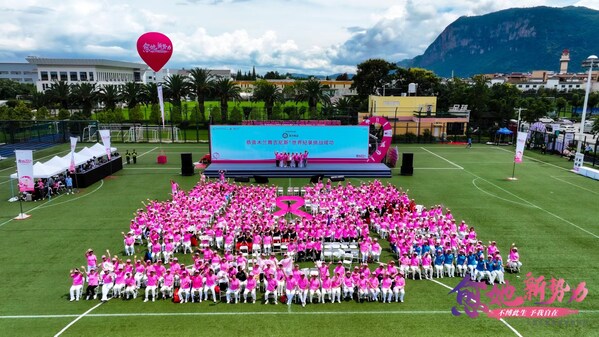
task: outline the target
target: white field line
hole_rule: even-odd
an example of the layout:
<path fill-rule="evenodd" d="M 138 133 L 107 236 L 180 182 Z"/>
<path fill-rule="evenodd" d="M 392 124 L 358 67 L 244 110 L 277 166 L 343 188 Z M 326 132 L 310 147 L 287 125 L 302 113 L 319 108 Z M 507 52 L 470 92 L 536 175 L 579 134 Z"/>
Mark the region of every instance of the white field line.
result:
<path fill-rule="evenodd" d="M 501 317 L 500 321 L 516 334 L 519 337 L 523 337 L 520 333 L 502 318 Z M 438 281 L 431 278 L 430 281 L 431 281 L 448 289 L 453 290 L 453 288 Z"/>
<path fill-rule="evenodd" d="M 599 193 L 597 192 L 583 187 L 572 183 L 555 176 L 551 176 L 551 178 L 558 180 L 565 183 L 581 189 L 591 193 L 599 195 Z"/>
<path fill-rule="evenodd" d="M 461 168 L 453 167 L 444 167 L 440 168 L 428 167 L 414 167 L 415 170 L 458 170 Z M 391 168 L 391 170 L 399 170 L 402 168 L 400 167 L 394 167 L 396 168 Z"/>
<path fill-rule="evenodd" d="M 179 313 L 175 312 L 154 313 L 150 312 L 132 313 L 88 314 L 84 315 L 88 318 L 117 317 L 139 317 L 182 316 L 238 316 L 255 315 L 259 316 L 278 315 L 287 315 L 291 314 L 296 315 L 363 315 L 367 314 L 374 315 L 417 315 L 421 314 L 444 315 L 451 315 L 450 311 L 446 310 L 441 311 L 431 310 L 416 310 L 412 311 L 400 310 L 387 310 L 383 311 L 319 311 L 315 312 L 311 311 L 304 312 L 294 311 L 261 312 L 257 311 L 253 312 L 183 312 Z M 36 319 L 59 318 L 66 318 L 79 317 L 82 315 L 72 314 L 66 314 L 62 315 L 12 315 L 0 316 L 0 319 Z M 286 306 L 284 303 L 281 307 Z"/>
<path fill-rule="evenodd" d="M 24 210 L 25 213 L 29 213 L 38 209 L 46 208 L 66 203 L 71 202 L 90 195 L 98 190 L 103 187 L 104 181 L 105 180 L 101 180 L 101 184 L 97 188 L 90 192 L 72 199 L 68 199 L 68 200 L 57 203 L 57 202 L 50 204 L 51 200 L 48 201 L 40 204 L 37 206 L 28 210 Z M 0 227 L 1 227 L 10 222 L 14 220 L 13 218 L 10 219 L 2 223 L 0 223 Z M 64 196 L 65 195 L 61 195 L 57 197 L 54 198 L 60 198 Z"/>
<path fill-rule="evenodd" d="M 441 159 L 458 168 L 463 170 L 463 167 L 441 156 L 425 148 L 421 147 L 421 149 Z"/>
<path fill-rule="evenodd" d="M 582 231 L 594 237 L 595 238 L 599 238 L 599 236 L 563 218 L 558 215 L 551 212 L 523 198 L 522 198 L 515 194 L 479 176 L 467 170 L 463 170 L 466 172 L 486 182 L 507 193 L 529 205 L 542 211 L 566 223 L 581 230 Z M 552 164 L 537 160 L 538 161 L 555 167 L 561 169 L 568 171 L 568 170 Z"/>
<path fill-rule="evenodd" d="M 535 207 L 528 204 L 523 204 L 519 202 L 516 201 L 503 198 L 500 197 L 492 193 L 486 191 L 481 188 L 474 182 L 480 178 L 475 178 L 472 180 L 472 184 L 480 191 L 492 197 L 511 203 L 522 206 L 529 207 Z"/>
<path fill-rule="evenodd" d="M 570 170 L 541 160 L 524 155 L 526 158 L 531 160 L 545 164 L 562 170 L 569 171 L 571 171 Z M 514 152 L 513 151 L 509 151 L 505 149 L 496 147 L 493 147 L 494 149 L 499 150 L 510 153 L 510 154 L 514 154 Z"/>
<path fill-rule="evenodd" d="M 61 330 L 56 334 L 55 333 L 54 337 L 58 337 L 59 336 L 63 333 L 71 326 L 79 320 L 84 317 L 92 311 L 97 308 L 105 302 L 100 302 L 95 306 L 91 308 L 87 311 L 80 315 Z"/>

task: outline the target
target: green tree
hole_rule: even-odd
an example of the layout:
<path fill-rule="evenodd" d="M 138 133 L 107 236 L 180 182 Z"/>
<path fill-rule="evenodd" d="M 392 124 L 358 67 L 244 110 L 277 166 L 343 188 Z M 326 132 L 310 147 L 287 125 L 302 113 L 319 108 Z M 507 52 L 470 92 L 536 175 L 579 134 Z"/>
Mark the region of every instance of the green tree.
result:
<path fill-rule="evenodd" d="M 192 111 L 190 117 L 190 121 L 199 125 L 202 124 L 204 124 L 206 122 L 206 118 L 204 113 L 200 112 L 200 110 L 199 106 L 194 106 L 192 109 Z"/>
<path fill-rule="evenodd" d="M 310 79 L 310 80 L 303 82 L 298 91 L 296 98 L 296 102 L 307 101 L 309 109 L 316 108 L 318 103 L 327 102 L 329 99 L 328 95 L 324 93 L 323 88 L 321 84 L 318 80 Z"/>
<path fill-rule="evenodd" d="M 273 108 L 271 118 L 275 120 L 279 120 L 282 119 L 282 108 L 280 104 L 276 104 Z"/>
<path fill-rule="evenodd" d="M 61 120 L 67 120 L 69 119 L 71 115 L 69 111 L 69 110 L 63 108 L 59 110 L 58 115 L 58 119 Z"/>
<path fill-rule="evenodd" d="M 181 123 L 182 119 L 181 109 L 180 106 L 173 105 L 173 106 L 170 111 L 170 121 L 174 124 L 176 124 Z"/>
<path fill-rule="evenodd" d="M 239 106 L 235 105 L 231 110 L 230 121 L 232 124 L 239 124 L 242 122 L 243 118 L 241 109 Z"/>
<path fill-rule="evenodd" d="M 229 100 L 239 100 L 241 91 L 240 87 L 228 78 L 220 78 L 215 82 L 214 87 L 215 93 L 218 98 L 219 96 L 221 109 L 222 123 L 227 125 L 228 119 L 228 104 Z"/>
<path fill-rule="evenodd" d="M 265 107 L 267 118 L 268 120 L 271 117 L 274 104 L 282 101 L 283 97 L 280 89 L 275 85 L 265 80 L 259 80 L 254 83 L 254 92 L 252 98 L 253 101 L 263 101 Z"/>
<path fill-rule="evenodd" d="M 566 112 L 565 111 L 566 108 L 568 103 L 566 99 L 562 97 L 558 97 L 556 100 L 556 106 L 558 114 L 558 119 L 562 111 Z"/>
<path fill-rule="evenodd" d="M 131 109 L 143 100 L 143 89 L 142 84 L 134 82 L 126 82 L 121 88 L 121 95 L 122 99 L 125 103 L 129 109 Z"/>
<path fill-rule="evenodd" d="M 17 103 L 16 107 L 14 109 L 14 119 L 19 120 L 23 120 L 27 121 L 32 120 L 33 116 L 33 114 L 30 108 L 26 105 L 24 101 L 19 100 Z"/>
<path fill-rule="evenodd" d="M 213 106 L 210 110 L 210 117 L 212 121 L 212 123 L 221 123 L 223 118 L 222 117 L 221 111 L 220 107 L 216 106 Z"/>
<path fill-rule="evenodd" d="M 371 95 L 376 94 L 378 88 L 382 88 L 384 84 L 388 84 L 393 76 L 393 72 L 396 68 L 395 65 L 382 59 L 370 59 L 357 65 L 357 73 L 353 78 L 353 82 L 350 89 L 355 89 L 360 99 L 365 100 Z"/>
<path fill-rule="evenodd" d="M 48 109 L 44 106 L 38 108 L 35 114 L 35 119 L 39 121 L 43 120 L 47 120 L 50 119 L 50 114 Z"/>
<path fill-rule="evenodd" d="M 433 96 L 439 91 L 439 87 L 441 80 L 434 72 L 420 68 L 397 68 L 397 70 L 390 81 L 391 89 L 396 88 L 398 89 L 400 93 L 408 93 L 408 88 L 410 83 L 415 83 L 417 86 L 417 96 Z"/>
<path fill-rule="evenodd" d="M 164 87 L 167 95 L 174 106 L 181 108 L 181 99 L 188 95 L 189 89 L 189 83 L 186 77 L 178 74 L 174 74 L 166 78 L 165 85 Z"/>
<path fill-rule="evenodd" d="M 157 84 L 151 82 L 144 85 L 143 86 L 141 91 L 142 97 L 141 99 L 146 105 L 159 104 L 159 102 Z"/>
<path fill-rule="evenodd" d="M 68 109 L 69 107 L 70 90 L 71 88 L 67 82 L 63 81 L 56 81 L 51 84 L 50 88 L 48 89 L 47 93 L 51 102 L 56 103 L 63 109 Z"/>
<path fill-rule="evenodd" d="M 151 107 L 150 117 L 150 121 L 155 124 L 162 124 L 162 120 L 160 108 L 158 104 L 152 104 Z"/>
<path fill-rule="evenodd" d="M 129 121 L 136 122 L 142 121 L 144 118 L 141 108 L 139 104 L 138 104 L 133 107 L 129 109 Z"/>
<path fill-rule="evenodd" d="M 262 115 L 261 110 L 257 109 L 258 108 L 253 107 L 250 112 L 249 117 L 250 120 L 262 120 Z"/>
<path fill-rule="evenodd" d="M 205 100 L 209 96 L 213 89 L 214 77 L 209 70 L 205 69 L 197 68 L 193 68 L 190 72 L 190 87 L 193 93 L 195 94 L 201 114 L 205 115 Z"/>
<path fill-rule="evenodd" d="M 115 111 L 117 103 L 121 102 L 121 97 L 119 88 L 115 85 L 104 85 L 100 90 L 99 95 L 99 99 L 104 105 L 106 111 L 110 110 Z"/>
<path fill-rule="evenodd" d="M 98 96 L 98 92 L 95 83 L 82 82 L 72 85 L 71 90 L 71 101 L 75 104 L 82 110 L 83 116 L 87 119 L 91 118 L 92 111 L 93 107 L 97 104 Z"/>

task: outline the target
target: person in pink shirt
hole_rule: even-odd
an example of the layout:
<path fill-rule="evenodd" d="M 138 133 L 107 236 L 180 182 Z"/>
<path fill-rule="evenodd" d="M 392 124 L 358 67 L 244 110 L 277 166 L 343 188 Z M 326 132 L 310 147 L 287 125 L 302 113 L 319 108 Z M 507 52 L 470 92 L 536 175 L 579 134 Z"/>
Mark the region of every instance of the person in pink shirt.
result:
<path fill-rule="evenodd" d="M 355 287 L 352 275 L 348 270 L 348 273 L 347 271 L 343 280 L 343 287 L 344 299 L 348 299 L 346 298 L 352 299 L 353 297 L 354 291 L 354 287 Z"/>
<path fill-rule="evenodd" d="M 293 276 L 288 276 L 286 280 L 286 287 L 287 305 L 290 306 L 296 293 L 297 289 L 297 282 L 295 277 Z"/>
<path fill-rule="evenodd" d="M 173 289 L 175 278 L 170 269 L 167 269 L 165 274 L 163 275 L 162 280 L 162 285 L 160 289 L 162 296 L 163 300 L 164 300 L 169 297 L 173 297 Z"/>
<path fill-rule="evenodd" d="M 149 294 L 151 293 L 152 298 L 152 302 L 154 302 L 156 298 L 157 292 L 158 281 L 158 277 L 155 272 L 156 271 L 151 271 L 149 275 L 147 275 L 147 280 L 145 292 L 145 297 L 144 302 L 148 302 Z"/>
<path fill-rule="evenodd" d="M 362 259 L 362 263 L 367 263 L 370 251 L 370 243 L 365 239 L 363 239 L 363 240 L 359 242 L 359 246 L 360 252 Z"/>
<path fill-rule="evenodd" d="M 204 291 L 204 301 L 208 300 L 208 293 L 211 292 L 213 301 L 215 303 L 217 302 L 216 299 L 217 298 L 215 290 L 217 281 L 217 277 L 212 269 L 209 269 L 207 274 L 205 278 Z"/>
<path fill-rule="evenodd" d="M 410 261 L 410 272 L 412 273 L 414 281 L 417 273 L 419 275 L 419 279 L 422 279 L 422 276 L 420 266 L 420 261 L 418 257 L 417 253 L 414 253 Z"/>
<path fill-rule="evenodd" d="M 101 301 L 106 302 L 104 301 L 108 301 L 108 295 L 113 286 L 113 277 L 110 271 L 108 270 L 104 270 L 104 272 L 101 278 L 103 283 L 102 286 L 102 296 Z"/>
<path fill-rule="evenodd" d="M 87 250 L 85 254 L 87 262 L 87 270 L 88 274 L 92 269 L 97 269 L 97 258 L 92 249 L 91 248 Z"/>
<path fill-rule="evenodd" d="M 341 303 L 341 288 L 343 281 L 343 276 L 342 278 L 343 273 L 335 273 L 335 274 L 331 280 L 331 290 L 332 298 L 331 302 L 335 304 L 335 299 L 337 299 L 338 303 Z"/>
<path fill-rule="evenodd" d="M 519 258 L 518 248 L 516 247 L 515 243 L 512 243 L 508 257 L 507 265 L 509 269 L 510 269 L 515 272 L 520 272 L 520 269 L 522 265 Z"/>
<path fill-rule="evenodd" d="M 257 276 L 249 276 L 246 282 L 246 285 L 244 293 L 244 303 L 247 303 L 247 298 L 249 294 L 252 298 L 252 303 L 255 304 L 256 300 L 256 292 L 257 284 L 259 277 Z"/>
<path fill-rule="evenodd" d="M 191 295 L 190 293 L 192 303 L 195 302 L 195 296 L 197 295 L 199 299 L 200 304 L 201 303 L 203 298 L 203 287 L 204 289 L 203 280 L 203 276 L 201 275 L 199 270 L 196 270 L 194 274 L 191 277 Z"/>
<path fill-rule="evenodd" d="M 325 296 L 328 296 L 329 300 L 333 301 L 332 300 L 332 280 L 327 276 L 329 275 L 323 275 L 321 278 L 321 285 L 322 289 L 321 298 L 321 303 L 325 303 Z"/>
<path fill-rule="evenodd" d="M 371 246 L 371 253 L 372 261 L 377 262 L 381 261 L 380 260 L 380 256 L 382 251 L 382 248 L 378 242 L 378 239 L 374 237 L 374 241 Z"/>
<path fill-rule="evenodd" d="M 425 279 L 431 279 L 433 278 L 433 274 L 432 259 L 428 251 L 422 257 L 422 261 L 421 261 L 423 272 L 424 270 Z"/>
<path fill-rule="evenodd" d="M 313 300 L 314 295 L 316 295 L 318 300 L 316 301 L 320 301 L 321 297 L 321 289 L 320 291 L 321 285 L 320 281 L 317 277 L 317 275 L 312 275 L 309 281 L 309 293 L 308 298 L 310 303 L 312 303 L 312 298 Z"/>
<path fill-rule="evenodd" d="M 302 273 L 299 278 L 297 282 L 298 290 L 298 295 L 302 303 L 302 307 L 305 307 L 309 289 L 309 281 L 305 274 Z"/>
<path fill-rule="evenodd" d="M 100 280 L 99 274 L 95 271 L 97 270 L 93 268 L 88 272 L 86 272 L 87 283 L 88 285 L 86 289 L 86 300 L 90 300 L 91 298 L 96 299 L 97 295 L 96 290 L 99 284 L 99 278 Z M 85 270 L 82 265 L 81 270 Z"/>
<path fill-rule="evenodd" d="M 369 290 L 368 279 L 362 274 L 357 282 L 358 292 L 358 298 L 361 302 L 364 298 L 368 298 L 369 294 Z"/>
<path fill-rule="evenodd" d="M 125 288 L 125 274 L 123 265 L 120 265 L 118 269 L 114 274 L 115 274 L 115 278 L 114 285 L 112 290 L 113 294 L 113 298 L 117 298 L 120 297 Z"/>
<path fill-rule="evenodd" d="M 127 272 L 125 276 L 125 289 L 124 294 L 125 292 L 125 298 L 128 299 L 131 297 L 136 300 L 137 294 L 136 280 L 131 272 Z"/>
<path fill-rule="evenodd" d="M 238 303 L 239 301 L 240 287 L 240 282 L 237 278 L 235 274 L 231 276 L 231 277 L 228 288 L 226 294 L 227 303 L 229 304 L 231 301 L 231 295 L 233 295 L 234 299 L 234 303 Z"/>
<path fill-rule="evenodd" d="M 75 301 L 73 300 L 79 301 L 82 294 L 84 279 L 83 275 L 79 269 L 80 268 L 75 268 L 70 271 L 70 276 L 72 280 L 72 285 L 70 288 L 70 301 Z"/>
<path fill-rule="evenodd" d="M 180 287 L 179 291 L 180 303 L 183 303 L 188 302 L 190 293 L 191 285 L 191 279 L 188 272 L 184 269 L 181 274 L 180 281 Z"/>
<path fill-rule="evenodd" d="M 265 300 L 264 304 L 268 304 L 269 302 L 269 296 L 273 294 L 274 300 L 274 304 L 278 304 L 277 292 L 277 288 L 278 282 L 274 275 L 268 274 L 266 274 L 266 290 L 264 296 L 264 300 Z"/>
<path fill-rule="evenodd" d="M 403 303 L 405 294 L 405 279 L 403 274 L 399 273 L 395 278 L 394 280 L 393 287 L 393 295 L 394 293 L 395 302 L 399 302 L 398 301 Z"/>
<path fill-rule="evenodd" d="M 135 241 L 135 237 L 133 236 L 131 232 L 125 234 L 123 231 L 122 234 L 124 238 L 124 245 L 125 253 L 127 256 L 134 255 L 135 253 L 134 245 Z"/>
<path fill-rule="evenodd" d="M 384 274 L 384 275 L 380 283 L 381 287 L 382 295 L 382 303 L 391 303 L 392 297 L 392 291 L 391 287 L 393 282 L 393 280 L 388 274 Z"/>
<path fill-rule="evenodd" d="M 372 274 L 370 278 L 368 280 L 368 286 L 371 298 L 373 301 L 377 302 L 380 294 L 380 290 L 379 285 L 380 283 L 376 275 Z"/>

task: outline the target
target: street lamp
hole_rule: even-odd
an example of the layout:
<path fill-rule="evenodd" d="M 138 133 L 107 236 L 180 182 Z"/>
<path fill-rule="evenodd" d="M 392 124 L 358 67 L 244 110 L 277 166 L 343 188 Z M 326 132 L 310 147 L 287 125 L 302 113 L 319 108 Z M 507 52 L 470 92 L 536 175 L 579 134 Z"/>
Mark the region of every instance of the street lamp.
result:
<path fill-rule="evenodd" d="M 589 65 L 589 69 L 586 86 L 584 102 L 582 113 L 581 122 L 581 126 L 579 129 L 578 141 L 577 146 L 577 157 L 581 153 L 581 149 L 585 122 L 587 109 L 588 100 L 591 89 L 591 80 L 593 64 L 599 59 L 596 55 L 591 55 L 583 62 L 583 66 Z"/>

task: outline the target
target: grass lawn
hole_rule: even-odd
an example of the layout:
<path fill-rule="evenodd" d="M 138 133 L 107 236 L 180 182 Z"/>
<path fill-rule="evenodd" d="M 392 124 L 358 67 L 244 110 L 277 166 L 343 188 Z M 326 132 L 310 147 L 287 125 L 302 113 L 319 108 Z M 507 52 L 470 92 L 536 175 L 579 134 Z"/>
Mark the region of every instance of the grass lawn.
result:
<path fill-rule="evenodd" d="M 457 305 L 455 294 L 447 294 L 460 282 L 459 278 L 407 281 L 405 303 L 397 304 L 365 303 L 319 304 L 300 306 L 249 304 L 175 304 L 169 301 L 144 303 L 139 299 L 132 301 L 112 300 L 103 304 L 98 301 L 68 302 L 68 291 L 70 286 L 69 269 L 85 264 L 84 252 L 91 246 L 99 256 L 108 248 L 114 254 L 123 254 L 121 231 L 126 231 L 134 213 L 146 199 L 166 200 L 169 196 L 171 178 L 187 191 L 198 182 L 198 175 L 186 177 L 180 175 L 180 152 L 191 152 L 195 161 L 208 152 L 208 144 L 116 144 L 120 152 L 135 148 L 139 156 L 137 165 L 125 165 L 123 170 L 73 195 L 58 196 L 49 201 L 23 203 L 23 209 L 32 217 L 22 221 L 11 220 L 19 213 L 19 204 L 5 201 L 12 195 L 9 175 L 15 171 L 13 160 L 0 161 L 0 334 L 7 336 L 45 336 L 59 334 L 63 336 L 173 336 L 202 335 L 235 336 L 385 336 L 398 335 L 423 336 L 599 336 L 599 278 L 596 249 L 599 237 L 599 182 L 570 173 L 572 163 L 554 156 L 525 153 L 524 162 L 516 167 L 517 182 L 505 180 L 512 175 L 513 148 L 477 145 L 470 149 L 453 145 L 398 145 L 400 152 L 414 152 L 415 173 L 412 177 L 399 176 L 395 169 L 393 178 L 383 179 L 403 188 L 417 203 L 428 206 L 440 204 L 450 209 L 456 218 L 476 227 L 479 239 L 485 241 L 496 240 L 505 260 L 511 242 L 517 243 L 524 264 L 521 275 L 506 273 L 506 278 L 515 288 L 518 296 L 524 295 L 526 274 L 530 271 L 535 277 L 544 276 L 547 284 L 546 297 L 550 297 L 550 278 L 563 279 L 574 289 L 583 280 L 589 292 L 584 301 L 568 303 L 571 293 L 552 305 L 581 311 L 565 319 L 540 319 L 509 318 L 501 321 L 482 315 L 475 319 L 451 315 L 451 308 Z M 53 155 L 69 153 L 68 144 L 34 152 L 34 160 L 49 160 Z M 271 183 L 284 187 L 309 185 L 309 179 L 270 179 Z M 156 157 L 163 150 L 168 157 L 167 165 L 156 165 Z M 392 258 L 387 245 L 383 245 L 382 262 Z M 179 256 L 186 263 L 190 261 L 189 255 Z M 526 306 L 534 306 L 534 300 L 525 302 Z M 362 180 L 351 178 L 352 183 L 357 184 Z"/>

